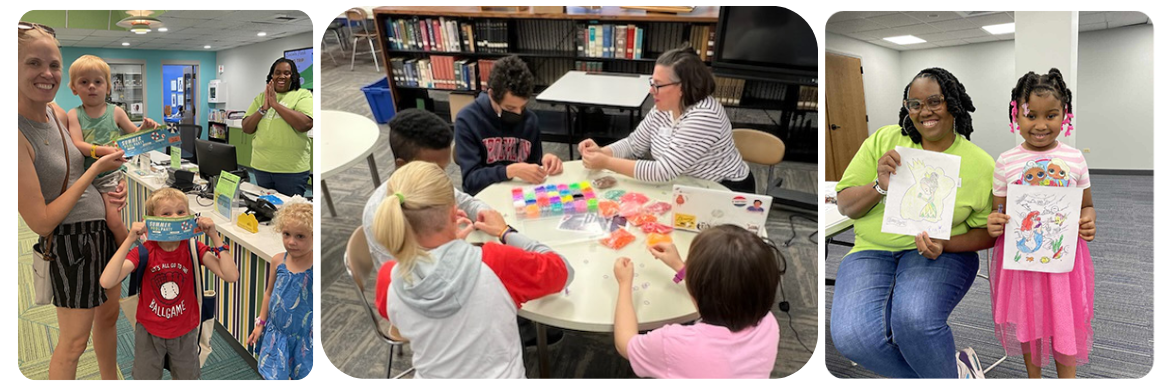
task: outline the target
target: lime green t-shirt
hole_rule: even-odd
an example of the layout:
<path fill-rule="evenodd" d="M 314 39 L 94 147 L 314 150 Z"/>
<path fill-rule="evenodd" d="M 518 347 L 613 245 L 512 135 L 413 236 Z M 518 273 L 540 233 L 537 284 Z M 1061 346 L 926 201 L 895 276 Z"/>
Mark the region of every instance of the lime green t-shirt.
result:
<path fill-rule="evenodd" d="M 956 195 L 951 236 L 961 235 L 973 228 L 986 228 L 987 219 L 992 207 L 992 186 L 995 161 L 983 150 L 962 136 L 956 136 L 955 141 L 944 153 L 961 157 L 960 182 Z M 897 146 L 922 150 L 922 145 L 913 143 L 910 137 L 901 134 L 901 127 L 896 124 L 883 127 L 866 139 L 850 163 L 836 188 L 838 192 L 850 187 L 871 186 L 877 175 L 876 167 L 878 159 Z M 855 244 L 850 253 L 866 250 L 901 251 L 917 248 L 913 236 L 881 232 L 886 198 L 880 202 L 861 218 L 854 221 Z"/>
<path fill-rule="evenodd" d="M 266 115 L 261 119 L 255 131 L 252 146 L 252 167 L 258 170 L 274 173 L 297 173 L 311 170 L 309 139 L 307 133 L 297 131 L 281 118 L 275 108 L 270 108 Z M 276 95 L 281 105 L 311 117 L 313 116 L 313 105 L 312 92 L 304 88 Z M 263 92 L 254 99 L 245 116 L 255 113 L 264 104 L 264 94 Z"/>

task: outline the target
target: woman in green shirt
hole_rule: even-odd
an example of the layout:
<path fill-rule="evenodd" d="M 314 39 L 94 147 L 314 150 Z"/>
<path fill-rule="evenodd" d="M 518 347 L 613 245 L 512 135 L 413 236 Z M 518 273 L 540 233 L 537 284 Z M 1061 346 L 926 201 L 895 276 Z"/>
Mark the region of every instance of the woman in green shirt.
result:
<path fill-rule="evenodd" d="M 882 127 L 865 141 L 850 163 L 837 187 L 839 209 L 855 221 L 856 242 L 853 250 L 842 260 L 837 273 L 831 316 L 831 335 L 835 346 L 842 355 L 883 376 L 905 378 L 934 377 L 981 377 L 982 373 L 972 350 L 968 349 L 956 356 L 953 336 L 946 320 L 971 286 L 980 263 L 976 251 L 991 247 L 994 242 L 986 232 L 986 219 L 991 210 L 991 191 L 994 160 L 984 151 L 968 140 L 973 128 L 970 114 L 975 108 L 963 85 L 947 70 L 931 67 L 915 76 L 904 92 L 904 103 L 899 116 L 901 124 Z M 953 223 L 950 240 L 932 239 L 924 232 L 915 237 L 881 232 L 881 228 L 889 179 L 901 162 L 896 145 L 961 156 L 962 164 L 953 215 Z"/>
<path fill-rule="evenodd" d="M 312 91 L 300 88 L 300 75 L 294 61 L 281 57 L 273 63 L 270 69 L 265 90 L 256 97 L 247 111 L 242 126 L 245 133 L 254 135 L 251 164 L 259 186 L 275 190 L 287 196 L 303 195 L 307 186 L 310 170 L 310 152 L 308 132 L 313 126 L 313 112 Z"/>

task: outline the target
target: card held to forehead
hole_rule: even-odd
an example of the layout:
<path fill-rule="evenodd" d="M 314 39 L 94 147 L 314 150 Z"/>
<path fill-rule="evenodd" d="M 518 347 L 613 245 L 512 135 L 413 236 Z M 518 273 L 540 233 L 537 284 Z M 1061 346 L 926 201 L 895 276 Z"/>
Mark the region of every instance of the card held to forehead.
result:
<path fill-rule="evenodd" d="M 195 230 L 197 225 L 195 216 L 175 217 L 160 217 L 146 216 L 145 221 L 147 228 L 147 239 L 151 241 L 182 241 L 196 236 Z"/>

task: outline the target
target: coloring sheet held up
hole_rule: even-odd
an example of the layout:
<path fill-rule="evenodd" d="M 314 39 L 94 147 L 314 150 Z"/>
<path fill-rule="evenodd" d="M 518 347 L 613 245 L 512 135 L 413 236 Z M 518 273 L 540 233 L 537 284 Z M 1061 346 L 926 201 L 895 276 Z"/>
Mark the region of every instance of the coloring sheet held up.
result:
<path fill-rule="evenodd" d="M 1078 188 L 1016 185 L 1012 184 L 1008 186 L 1006 211 L 1011 218 L 1005 227 L 1003 269 L 1055 273 L 1062 273 L 1071 271 L 1074 265 L 1082 199 L 1084 189 Z"/>
<path fill-rule="evenodd" d="M 883 219 L 882 232 L 895 234 L 918 235 L 925 230 L 932 239 L 950 239 L 956 193 L 960 183 L 959 176 L 961 157 L 899 146 L 894 149 L 900 154 L 901 164 L 890 178 Z"/>

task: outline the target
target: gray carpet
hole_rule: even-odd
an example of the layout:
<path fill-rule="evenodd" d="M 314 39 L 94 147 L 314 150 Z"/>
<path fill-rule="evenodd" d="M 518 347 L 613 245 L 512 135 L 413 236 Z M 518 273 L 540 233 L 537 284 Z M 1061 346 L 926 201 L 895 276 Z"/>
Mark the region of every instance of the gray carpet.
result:
<path fill-rule="evenodd" d="M 329 360 L 344 373 L 357 378 L 380 378 L 385 376 L 389 347 L 374 335 L 372 326 L 345 273 L 342 261 L 348 236 L 360 225 L 362 207 L 375 188 L 367 164 L 359 164 L 333 177 L 325 178 L 338 213 L 334 218 L 323 207 L 322 222 L 322 294 L 321 341 Z M 806 238 L 816 231 L 816 223 L 796 219 L 795 234 L 791 247 L 781 249 L 788 260 L 789 270 L 783 278 L 783 288 L 791 307 L 791 328 L 787 314 L 774 310 L 781 329 L 781 343 L 772 377 L 785 377 L 802 368 L 812 355 L 799 344 L 793 329 L 806 346 L 815 348 L 817 316 L 817 246 Z M 551 371 L 554 378 L 625 378 L 634 376 L 627 362 L 614 351 L 611 334 L 566 332 L 565 339 L 550 350 Z M 347 111 L 373 118 L 360 87 L 381 79 L 385 74 L 375 70 L 368 56 L 352 72 L 339 54 L 337 65 L 323 56 L 321 84 L 318 91 L 322 99 L 322 109 Z M 786 178 L 783 187 L 798 191 L 813 192 L 817 189 L 817 164 L 785 162 L 776 167 L 774 175 Z M 770 212 L 766 227 L 771 238 L 780 244 L 794 235 L 789 222 L 790 211 L 776 208 Z M 374 153 L 381 179 L 386 180 L 392 171 L 389 147 L 377 147 Z M 535 350 L 530 348 L 525 354 L 528 376 L 535 377 L 537 373 Z M 544 150 L 567 159 L 568 145 L 543 143 Z M 410 352 L 408 347 L 404 357 L 394 359 L 395 375 L 410 366 Z M 461 176 L 457 164 L 451 164 L 447 170 L 454 183 L 461 183 Z M 764 166 L 752 166 L 754 174 L 761 183 L 767 172 Z M 385 126 L 377 144 L 388 145 Z M 435 100 L 446 100 L 443 93 L 434 92 Z"/>
<path fill-rule="evenodd" d="M 1095 266 L 1095 289 L 1094 342 L 1089 357 L 1089 363 L 1078 368 L 1078 378 L 1140 378 L 1151 370 L 1153 358 L 1153 217 L 1149 211 L 1153 206 L 1153 182 L 1150 176 L 1093 175 L 1093 200 L 1098 215 L 1096 239 L 1089 244 Z M 955 336 L 956 348 L 973 347 L 986 368 L 1005 354 L 994 334 L 994 324 L 991 319 L 989 282 L 979 277 L 952 315 L 949 322 Z M 860 366 L 855 366 L 834 349 L 831 337 L 826 337 L 826 366 L 833 375 L 845 378 L 864 378 L 877 377 L 874 373 Z M 987 374 L 987 378 L 1023 378 L 1027 376 L 1022 358 L 1014 356 Z M 827 252 L 826 275 L 834 277 L 841 260 L 850 248 L 830 244 Z M 825 293 L 826 309 L 825 331 L 828 336 L 829 319 L 834 289 L 828 286 Z M 1055 377 L 1055 368 L 1050 362 L 1043 372 L 1045 378 Z M 981 274 L 987 274 L 987 259 L 981 251 Z M 853 233 L 849 232 L 838 236 L 839 240 L 853 242 Z"/>

